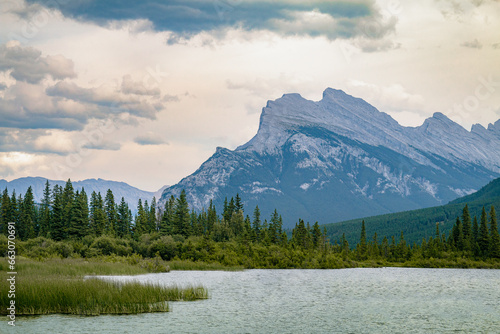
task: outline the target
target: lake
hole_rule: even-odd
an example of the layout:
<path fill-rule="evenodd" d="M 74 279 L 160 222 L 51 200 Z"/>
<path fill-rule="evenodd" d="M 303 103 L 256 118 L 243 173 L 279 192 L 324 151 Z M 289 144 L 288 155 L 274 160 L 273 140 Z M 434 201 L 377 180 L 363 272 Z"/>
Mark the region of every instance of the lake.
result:
<path fill-rule="evenodd" d="M 335 270 L 249 270 L 237 272 L 209 271 L 177 271 L 166 273 L 135 276 L 108 276 L 104 279 L 133 280 L 162 284 L 193 285 L 201 284 L 209 289 L 211 299 L 191 302 L 170 302 L 171 312 L 135 315 L 87 317 L 54 315 L 29 318 L 18 318 L 16 328 L 7 328 L 7 322 L 0 322 L 4 333 L 62 333 L 66 334 L 91 333 L 304 333 L 500 333 L 500 270 L 384 268 Z"/>

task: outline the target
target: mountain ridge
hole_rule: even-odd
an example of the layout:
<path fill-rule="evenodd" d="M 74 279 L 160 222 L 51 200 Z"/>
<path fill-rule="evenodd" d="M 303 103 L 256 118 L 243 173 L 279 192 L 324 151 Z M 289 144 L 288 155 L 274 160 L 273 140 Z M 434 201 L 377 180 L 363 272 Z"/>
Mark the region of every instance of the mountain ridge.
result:
<path fill-rule="evenodd" d="M 477 126 L 468 131 L 441 113 L 436 113 L 419 127 L 403 127 L 388 114 L 380 111 L 362 99 L 353 97 L 340 90 L 327 88 L 320 101 L 310 101 L 297 94 L 286 94 L 274 101 L 268 101 L 261 114 L 258 132 L 251 140 L 233 150 L 220 148 L 193 173 L 163 192 L 161 202 L 171 195 L 178 196 L 183 187 L 188 194 L 188 200 L 197 211 L 207 207 L 210 199 L 220 206 L 224 199 L 239 193 L 249 208 L 263 205 L 266 213 L 276 208 L 286 216 L 285 226 L 290 226 L 299 218 L 328 222 L 343 220 L 368 213 L 387 213 L 442 204 L 478 189 L 492 179 L 500 175 L 500 156 L 494 152 L 500 152 L 500 137 L 496 133 L 497 122 L 485 128 Z"/>
<path fill-rule="evenodd" d="M 115 202 L 119 203 L 123 196 L 132 212 L 135 213 L 137 208 L 138 199 L 151 201 L 156 192 L 148 192 L 129 185 L 125 182 L 91 178 L 78 181 L 71 181 L 75 190 L 81 190 L 83 186 L 89 197 L 92 191 L 100 192 L 103 198 L 106 194 L 107 189 L 111 189 L 115 198 Z M 0 179 L 0 189 L 3 191 L 6 187 L 11 195 L 14 189 L 17 195 L 21 194 L 24 195 L 30 185 L 32 188 L 35 202 L 40 203 L 42 199 L 46 181 L 48 180 L 52 191 L 54 185 L 64 186 L 67 181 L 57 180 L 52 180 L 41 177 L 23 177 L 10 181 Z"/>

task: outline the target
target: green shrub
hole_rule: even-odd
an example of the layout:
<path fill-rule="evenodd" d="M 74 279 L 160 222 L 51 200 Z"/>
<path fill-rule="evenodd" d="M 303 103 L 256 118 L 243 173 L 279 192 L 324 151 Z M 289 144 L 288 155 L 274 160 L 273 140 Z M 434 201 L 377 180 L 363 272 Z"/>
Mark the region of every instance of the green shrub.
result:
<path fill-rule="evenodd" d="M 148 247 L 148 251 L 147 253 L 149 257 L 153 257 L 157 254 L 164 260 L 171 260 L 176 254 L 177 244 L 174 240 L 172 236 L 164 236 L 159 239 L 155 241 Z"/>

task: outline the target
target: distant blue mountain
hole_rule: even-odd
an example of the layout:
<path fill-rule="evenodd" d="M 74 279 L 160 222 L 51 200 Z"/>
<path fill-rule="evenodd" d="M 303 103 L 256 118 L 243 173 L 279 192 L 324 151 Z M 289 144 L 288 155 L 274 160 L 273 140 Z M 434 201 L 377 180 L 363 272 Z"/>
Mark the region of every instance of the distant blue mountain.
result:
<path fill-rule="evenodd" d="M 150 203 L 155 193 L 141 190 L 131 186 L 123 182 L 110 181 L 101 179 L 85 179 L 87 180 L 71 182 L 75 190 L 81 190 L 83 187 L 89 197 L 94 190 L 97 194 L 99 191 L 104 198 L 108 189 L 112 190 L 116 202 L 120 203 L 122 196 L 128 204 L 133 213 L 136 213 L 139 197 L 142 201 L 146 200 Z M 16 194 L 24 194 L 30 185 L 33 191 L 35 202 L 40 203 L 43 196 L 43 193 L 47 179 L 40 177 L 24 177 L 13 180 L 9 182 L 5 180 L 0 180 L 0 189 L 3 191 L 6 187 L 11 195 L 15 189 Z M 58 180 L 48 180 L 51 188 L 51 190 L 55 184 L 65 187 L 66 181 Z"/>
<path fill-rule="evenodd" d="M 322 100 L 316 102 L 307 100 L 296 94 L 286 94 L 275 101 L 269 101 L 261 114 L 259 130 L 253 139 L 234 150 L 220 148 L 191 175 L 163 191 L 161 198 L 162 203 L 171 195 L 178 196 L 184 188 L 191 206 L 198 210 L 208 207 L 211 198 L 219 211 L 225 198 L 239 194 L 244 202 L 247 214 L 251 214 L 256 204 L 267 218 L 275 207 L 283 216 L 285 226 L 293 226 L 299 217 L 312 223 L 318 221 L 323 224 L 362 217 L 440 205 L 473 192 L 500 175 L 500 120 L 486 128 L 475 124 L 470 132 L 438 112 L 418 127 L 403 127 L 386 113 L 381 112 L 363 100 L 330 88 L 324 91 Z"/>

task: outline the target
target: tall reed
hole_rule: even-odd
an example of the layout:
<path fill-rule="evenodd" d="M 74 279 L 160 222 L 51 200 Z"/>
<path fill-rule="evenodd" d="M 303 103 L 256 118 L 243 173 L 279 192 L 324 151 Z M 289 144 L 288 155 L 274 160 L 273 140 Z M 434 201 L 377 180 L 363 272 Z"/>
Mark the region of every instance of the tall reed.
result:
<path fill-rule="evenodd" d="M 182 300 L 189 301 L 208 298 L 207 289 L 198 286 L 186 287 L 153 285 L 134 282 L 119 282 L 105 281 L 97 278 L 83 279 L 83 275 L 92 274 L 118 274 L 144 273 L 144 269 L 121 263 L 96 263 L 73 259 L 63 260 L 51 260 L 44 262 L 22 259 L 18 260 L 15 303 L 16 307 L 16 315 L 37 315 L 57 313 L 64 314 L 90 315 L 111 314 L 131 314 L 149 312 L 164 312 L 169 310 L 168 301 L 175 301 Z M 7 293 L 9 284 L 3 278 L 0 282 L 0 314 L 6 314 L 10 300 Z M 3 272 L 5 266 L 3 263 L 0 268 Z"/>

